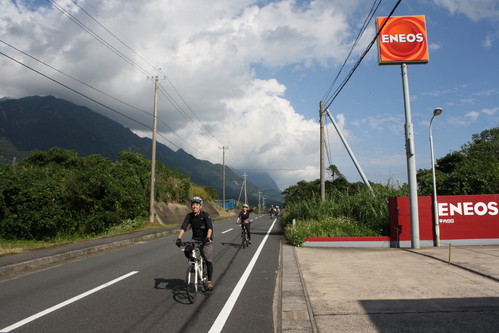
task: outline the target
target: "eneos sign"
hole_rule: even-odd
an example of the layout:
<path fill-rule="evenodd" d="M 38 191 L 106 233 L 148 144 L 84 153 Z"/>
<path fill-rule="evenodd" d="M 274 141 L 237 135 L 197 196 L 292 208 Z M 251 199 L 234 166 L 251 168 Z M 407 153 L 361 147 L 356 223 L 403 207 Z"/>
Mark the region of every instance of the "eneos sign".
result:
<path fill-rule="evenodd" d="M 472 245 L 499 245 L 499 193 L 490 195 L 462 195 L 438 196 L 438 212 L 441 244 Z M 391 234 L 391 241 L 400 241 L 406 246 L 411 238 L 410 211 L 410 203 L 408 197 L 389 198 Z M 434 238 L 433 198 L 429 196 L 418 197 L 420 238 L 423 246 L 432 246 Z"/>
<path fill-rule="evenodd" d="M 426 30 L 425 16 L 402 16 L 400 17 L 378 17 L 376 20 L 376 27 L 379 32 L 378 39 L 378 52 L 380 65 L 389 64 L 414 63 L 427 63 L 429 59 L 427 35 Z"/>

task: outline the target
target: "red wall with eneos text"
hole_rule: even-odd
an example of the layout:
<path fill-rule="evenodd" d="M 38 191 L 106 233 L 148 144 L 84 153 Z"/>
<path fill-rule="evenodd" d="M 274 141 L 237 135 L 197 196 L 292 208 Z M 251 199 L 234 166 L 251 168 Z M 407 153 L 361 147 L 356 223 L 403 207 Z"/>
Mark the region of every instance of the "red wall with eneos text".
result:
<path fill-rule="evenodd" d="M 496 194 L 492 195 L 445 196 L 438 196 L 440 237 L 441 240 L 482 239 L 499 239 L 499 195 Z M 410 202 L 408 197 L 395 197 L 389 199 L 390 223 L 390 235 L 391 241 L 406 241 L 411 240 L 410 207 Z M 433 198 L 429 196 L 418 197 L 418 209 L 420 240 L 434 240 L 433 213 Z"/>

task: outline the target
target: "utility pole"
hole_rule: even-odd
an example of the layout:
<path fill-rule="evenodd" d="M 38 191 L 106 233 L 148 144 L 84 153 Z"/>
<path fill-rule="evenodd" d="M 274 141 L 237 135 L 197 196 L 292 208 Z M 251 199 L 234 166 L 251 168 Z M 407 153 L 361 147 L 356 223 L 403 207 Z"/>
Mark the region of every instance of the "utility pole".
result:
<path fill-rule="evenodd" d="M 223 147 L 219 147 L 223 152 L 223 158 L 222 177 L 222 185 L 223 199 L 222 197 L 223 205 L 223 210 L 226 211 L 226 205 L 225 200 L 226 202 L 225 193 L 225 186 L 226 188 L 225 181 L 225 150 L 230 148 L 226 147 L 228 146 L 221 146 Z"/>
<path fill-rule="evenodd" d="M 263 192 L 259 191 L 258 194 L 259 194 L 258 203 L 258 208 L 261 213 L 261 193 Z"/>
<path fill-rule="evenodd" d="M 156 76 L 155 79 L 154 102 L 153 120 L 152 143 L 151 167 L 150 194 L 150 212 L 149 221 L 154 224 L 155 212 L 154 206 L 155 200 L 155 175 L 156 153 L 156 140 L 157 118 L 157 98 L 158 84 L 158 76 Z"/>
<path fill-rule="evenodd" d="M 325 202 L 325 180 L 324 159 L 324 106 L 322 101 L 320 101 L 320 112 L 319 110 L 320 116 L 320 178 L 321 200 Z"/>
<path fill-rule="evenodd" d="M 247 176 L 246 171 L 243 175 L 244 181 L 243 180 L 244 188 L 244 202 L 245 204 L 249 203 L 247 201 L 247 183 L 246 178 L 247 180 Z"/>

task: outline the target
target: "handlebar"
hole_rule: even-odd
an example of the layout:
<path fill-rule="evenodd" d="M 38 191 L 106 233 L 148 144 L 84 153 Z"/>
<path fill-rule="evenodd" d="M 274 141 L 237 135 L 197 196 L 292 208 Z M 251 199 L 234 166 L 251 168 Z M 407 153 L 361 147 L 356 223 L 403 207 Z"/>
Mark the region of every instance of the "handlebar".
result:
<path fill-rule="evenodd" d="M 188 246 L 189 245 L 194 245 L 194 244 L 198 245 L 202 245 L 205 243 L 202 241 L 195 240 L 191 240 L 186 242 L 181 242 L 181 246 L 184 247 Z"/>

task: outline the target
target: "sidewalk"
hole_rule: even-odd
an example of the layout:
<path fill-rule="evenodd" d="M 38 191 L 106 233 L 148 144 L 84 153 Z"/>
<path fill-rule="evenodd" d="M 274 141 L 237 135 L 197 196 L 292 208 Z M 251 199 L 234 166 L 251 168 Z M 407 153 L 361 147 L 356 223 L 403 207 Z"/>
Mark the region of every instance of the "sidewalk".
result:
<path fill-rule="evenodd" d="M 295 248 L 283 244 L 282 332 L 472 332 L 499 332 L 499 246 L 470 246 L 452 247 L 450 266 L 448 262 L 449 248 L 401 249 L 387 248 Z M 303 282 L 301 287 L 295 277 L 301 277 Z"/>

